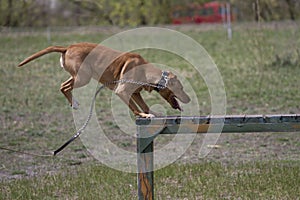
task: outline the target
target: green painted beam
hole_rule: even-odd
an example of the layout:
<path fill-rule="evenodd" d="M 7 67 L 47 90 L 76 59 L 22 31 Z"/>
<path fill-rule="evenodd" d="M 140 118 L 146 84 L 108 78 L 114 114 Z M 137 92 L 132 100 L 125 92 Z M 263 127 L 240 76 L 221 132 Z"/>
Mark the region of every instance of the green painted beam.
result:
<path fill-rule="evenodd" d="M 178 117 L 160 117 L 148 119 L 143 118 L 139 118 L 135 121 L 137 126 L 143 129 L 161 129 L 160 134 L 170 134 L 193 133 L 233 133 L 256 132 L 300 132 L 300 114 L 293 114 L 291 115 L 238 115 L 216 116 L 198 116 L 192 117 L 188 116 L 186 117 L 182 116 Z"/>
<path fill-rule="evenodd" d="M 153 143 L 155 138 L 160 134 L 178 134 L 201 133 L 233 133 L 256 132 L 300 132 L 300 115 L 242 115 L 234 116 L 236 115 L 218 116 L 199 116 L 192 117 L 188 116 L 158 117 L 149 119 L 139 118 L 136 120 L 137 130 L 137 152 L 138 174 L 138 194 L 139 200 L 150 200 L 154 199 L 153 163 L 154 163 L 153 152 Z"/>

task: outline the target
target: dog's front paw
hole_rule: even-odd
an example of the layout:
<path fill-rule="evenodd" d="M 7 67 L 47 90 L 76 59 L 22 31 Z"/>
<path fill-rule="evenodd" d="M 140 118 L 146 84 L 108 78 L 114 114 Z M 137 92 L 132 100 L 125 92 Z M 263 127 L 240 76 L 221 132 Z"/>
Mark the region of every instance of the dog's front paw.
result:
<path fill-rule="evenodd" d="M 164 114 L 163 113 L 155 112 L 150 110 L 150 112 L 149 113 L 155 116 L 164 116 Z"/>
<path fill-rule="evenodd" d="M 140 113 L 139 113 L 140 117 L 147 118 L 153 118 L 156 116 L 152 114 Z"/>
<path fill-rule="evenodd" d="M 73 98 L 72 103 L 72 105 L 71 105 L 74 110 L 77 110 L 78 109 L 80 104 Z"/>

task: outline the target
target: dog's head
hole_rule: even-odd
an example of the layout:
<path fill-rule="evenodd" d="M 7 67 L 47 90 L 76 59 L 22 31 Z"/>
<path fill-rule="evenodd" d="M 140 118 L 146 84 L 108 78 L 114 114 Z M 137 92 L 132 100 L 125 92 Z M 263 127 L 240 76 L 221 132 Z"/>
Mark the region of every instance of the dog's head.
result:
<path fill-rule="evenodd" d="M 170 72 L 169 71 L 168 77 L 168 81 L 166 87 L 158 91 L 161 96 L 173 107 L 171 108 L 177 109 L 181 111 L 183 111 L 178 102 L 177 99 L 181 101 L 183 103 L 189 103 L 190 101 L 190 97 L 184 92 L 183 87 L 181 83 L 177 78 L 177 76 Z"/>

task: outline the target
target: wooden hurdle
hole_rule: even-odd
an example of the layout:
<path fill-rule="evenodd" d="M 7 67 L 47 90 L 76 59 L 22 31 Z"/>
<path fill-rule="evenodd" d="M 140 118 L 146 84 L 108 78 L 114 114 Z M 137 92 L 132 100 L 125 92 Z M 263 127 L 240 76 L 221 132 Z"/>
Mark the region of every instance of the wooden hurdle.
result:
<path fill-rule="evenodd" d="M 216 116 L 194 117 L 162 117 L 149 119 L 139 118 L 136 120 L 137 130 L 137 159 L 138 171 L 137 175 L 138 185 L 138 196 L 139 200 L 154 200 L 154 191 L 153 168 L 154 164 L 153 155 L 153 147 L 154 139 L 160 134 L 180 134 L 203 133 L 238 133 L 269 132 L 300 132 L 300 115 L 260 115 Z M 154 129 L 159 129 L 159 131 L 152 133 Z"/>

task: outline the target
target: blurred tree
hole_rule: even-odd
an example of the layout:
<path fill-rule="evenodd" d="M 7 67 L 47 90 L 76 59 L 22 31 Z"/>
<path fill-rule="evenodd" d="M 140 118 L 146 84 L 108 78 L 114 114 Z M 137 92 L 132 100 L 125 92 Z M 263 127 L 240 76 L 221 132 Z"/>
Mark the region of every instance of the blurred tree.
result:
<path fill-rule="evenodd" d="M 239 18 L 242 20 L 256 20 L 256 22 L 259 18 L 264 21 L 280 20 L 289 19 L 294 20 L 298 18 L 299 18 L 300 10 L 300 4 L 299 0 L 242 0 L 244 1 L 236 0 L 228 0 L 232 4 L 238 9 Z"/>
<path fill-rule="evenodd" d="M 286 0 L 286 2 L 288 6 L 288 10 L 290 15 L 290 19 L 293 20 L 297 19 L 295 17 L 295 9 L 294 11 L 295 7 L 295 4 L 296 0 L 292 1 L 294 0 Z"/>
<path fill-rule="evenodd" d="M 129 26 L 165 24 L 170 22 L 170 14 L 173 7 L 177 5 L 185 6 L 191 3 L 204 3 L 212 0 L 46 0 L 0 0 L 0 26 L 52 26 L 67 25 L 71 26 L 76 25 L 106 25 Z M 238 15 L 238 20 L 250 21 L 255 20 L 267 21 L 288 19 L 295 20 L 300 18 L 300 0 L 218 0 L 221 2 L 230 2 L 236 8 Z"/>
<path fill-rule="evenodd" d="M 72 0 L 72 2 L 81 6 L 93 13 L 97 12 L 100 14 L 99 19 L 106 20 L 106 23 L 113 25 L 117 25 L 124 26 L 128 25 L 132 26 L 141 25 L 151 24 L 164 23 L 168 22 L 169 18 L 170 8 L 170 0 L 154 0 L 150 1 L 142 0 L 129 0 L 131 1 L 125 0 L 93 0 L 95 1 L 87 0 L 82 1 L 76 0 Z"/>
<path fill-rule="evenodd" d="M 7 9 L 5 19 L 4 26 L 9 26 L 12 24 L 11 20 L 12 22 L 13 4 L 13 0 L 7 0 Z"/>

